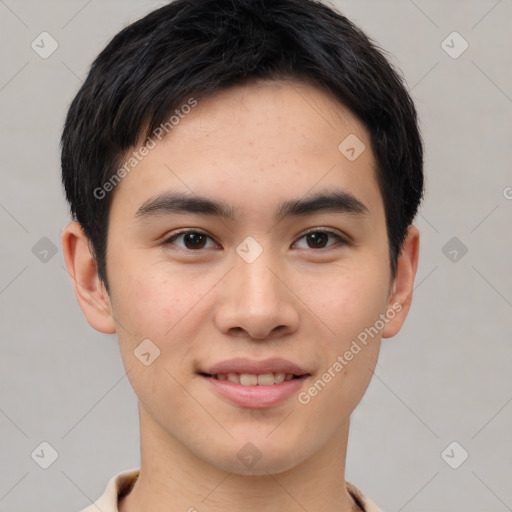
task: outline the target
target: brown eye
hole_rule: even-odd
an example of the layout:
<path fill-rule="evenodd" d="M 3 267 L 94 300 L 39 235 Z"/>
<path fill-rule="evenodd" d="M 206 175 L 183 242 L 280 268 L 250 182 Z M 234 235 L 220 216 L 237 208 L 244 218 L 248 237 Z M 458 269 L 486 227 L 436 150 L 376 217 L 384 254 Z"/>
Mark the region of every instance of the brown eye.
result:
<path fill-rule="evenodd" d="M 347 241 L 334 231 L 318 229 L 312 229 L 301 237 L 293 246 L 303 249 L 326 249 L 336 245 L 347 245 Z M 300 242 L 305 239 L 305 244 Z M 331 238 L 332 242 L 328 242 Z"/>
<path fill-rule="evenodd" d="M 307 241 L 311 248 L 322 248 L 326 246 L 329 237 L 327 233 L 323 232 L 315 232 L 307 235 L 306 236 Z"/>
<path fill-rule="evenodd" d="M 207 235 L 203 233 L 196 231 L 184 231 L 177 233 L 173 235 L 165 241 L 165 244 L 175 245 L 181 248 L 189 250 L 199 250 L 212 247 L 216 247 L 212 239 Z M 208 246 L 209 241 L 211 241 L 211 245 Z M 177 243 L 180 239 L 182 243 Z"/>
<path fill-rule="evenodd" d="M 202 234 L 198 233 L 187 233 L 183 235 L 183 241 L 185 246 L 189 249 L 199 249 L 204 248 L 206 241 L 206 236 Z"/>

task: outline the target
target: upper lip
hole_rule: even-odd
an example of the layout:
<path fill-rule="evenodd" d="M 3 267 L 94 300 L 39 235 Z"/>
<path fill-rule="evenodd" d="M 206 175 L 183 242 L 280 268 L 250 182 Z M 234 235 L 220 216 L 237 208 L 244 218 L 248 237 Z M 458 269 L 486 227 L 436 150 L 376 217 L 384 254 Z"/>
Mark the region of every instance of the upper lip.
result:
<path fill-rule="evenodd" d="M 281 358 L 271 358 L 259 361 L 245 358 L 235 358 L 217 363 L 200 372 L 212 375 L 234 373 L 241 374 L 243 373 L 256 375 L 272 373 L 291 373 L 298 376 L 304 375 L 308 373 L 307 371 L 295 363 Z"/>

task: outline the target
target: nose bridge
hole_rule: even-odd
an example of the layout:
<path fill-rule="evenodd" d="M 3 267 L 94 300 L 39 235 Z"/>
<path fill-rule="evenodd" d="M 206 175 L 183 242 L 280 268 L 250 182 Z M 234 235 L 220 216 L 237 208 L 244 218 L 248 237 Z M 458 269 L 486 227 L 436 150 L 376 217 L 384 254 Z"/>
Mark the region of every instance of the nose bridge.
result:
<path fill-rule="evenodd" d="M 236 264 L 235 272 L 240 283 L 240 295 L 238 298 L 242 304 L 255 312 L 260 311 L 262 314 L 266 310 L 270 311 L 278 305 L 277 303 L 281 300 L 282 290 L 280 290 L 281 284 L 278 278 L 275 276 L 279 274 L 279 265 L 276 258 L 272 257 L 270 250 L 265 250 L 253 261 L 247 261 L 242 258 Z"/>
<path fill-rule="evenodd" d="M 222 305 L 219 309 L 216 320 L 220 329 L 226 333 L 233 329 L 237 331 L 242 329 L 253 339 L 263 339 L 277 334 L 277 327 L 281 333 L 296 329 L 298 322 L 298 314 L 293 303 L 291 295 L 282 282 L 279 275 L 282 267 L 277 257 L 272 254 L 270 250 L 263 250 L 256 258 L 246 258 L 243 253 L 236 256 L 233 269 L 229 274 L 229 294 L 225 297 Z"/>

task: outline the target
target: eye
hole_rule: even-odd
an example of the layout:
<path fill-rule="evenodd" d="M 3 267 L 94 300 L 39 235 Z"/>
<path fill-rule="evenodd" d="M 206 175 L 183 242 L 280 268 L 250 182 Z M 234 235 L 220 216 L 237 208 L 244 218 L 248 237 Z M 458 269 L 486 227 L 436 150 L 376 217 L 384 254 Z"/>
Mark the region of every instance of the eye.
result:
<path fill-rule="evenodd" d="M 348 245 L 348 242 L 341 236 L 334 231 L 318 228 L 309 229 L 305 234 L 300 237 L 298 242 L 295 242 L 294 246 L 298 248 L 315 249 L 322 249 L 331 247 L 332 245 L 336 245 L 336 242 L 340 243 L 342 245 Z M 300 247 L 298 244 L 301 239 L 305 239 L 307 246 Z M 335 241 L 335 243 L 329 244 L 329 237 Z"/>
<path fill-rule="evenodd" d="M 303 249 L 325 249 L 337 244 L 344 245 L 348 245 L 348 241 L 334 231 L 320 228 L 311 228 L 292 245 L 296 248 Z M 176 233 L 166 239 L 164 243 L 174 245 L 183 249 L 194 251 L 218 247 L 216 243 L 209 235 L 200 231 L 199 230 L 183 230 Z M 300 246 L 300 241 L 304 239 L 306 245 Z M 331 238 L 331 243 L 328 242 Z M 176 241 L 182 241 L 179 243 Z"/>
<path fill-rule="evenodd" d="M 215 243 L 209 236 L 202 232 L 194 230 L 182 230 L 165 240 L 165 244 L 171 244 L 187 250 L 197 250 L 217 247 Z M 183 243 L 176 243 L 177 240 L 181 240 Z M 210 245 L 207 244 L 211 241 Z"/>

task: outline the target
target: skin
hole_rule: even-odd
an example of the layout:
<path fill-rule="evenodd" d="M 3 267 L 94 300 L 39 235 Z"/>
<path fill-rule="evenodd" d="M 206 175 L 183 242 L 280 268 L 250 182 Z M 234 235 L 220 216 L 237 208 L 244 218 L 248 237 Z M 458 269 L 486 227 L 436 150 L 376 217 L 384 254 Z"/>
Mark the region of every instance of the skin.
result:
<path fill-rule="evenodd" d="M 418 259 L 419 232 L 411 225 L 399 258 L 396 278 L 391 277 L 383 201 L 377 184 L 369 137 L 362 123 L 328 93 L 309 85 L 293 82 L 264 82 L 225 89 L 200 102 L 116 187 L 111 206 L 107 253 L 107 272 L 110 296 L 98 278 L 95 262 L 79 224 L 72 222 L 64 230 L 62 239 L 65 258 L 79 303 L 89 323 L 100 332 L 117 334 L 124 365 L 139 402 L 141 438 L 141 473 L 131 493 L 121 500 L 120 512 L 184 510 L 237 511 L 242 501 L 246 511 L 341 511 L 360 510 L 345 489 L 345 463 L 350 415 L 365 393 L 378 357 L 381 339 L 398 333 L 409 310 Z M 260 409 L 237 406 L 213 393 L 197 370 L 236 356 L 260 360 L 279 356 L 303 366 L 310 374 L 300 391 L 307 390 L 351 345 L 358 335 L 396 304 L 402 309 L 308 404 L 301 404 L 295 394 L 276 406 Z M 167 214 L 141 220 L 134 215 L 147 200 L 169 190 L 221 200 L 233 208 L 236 220 L 195 213 Z M 367 214 L 321 212 L 275 221 L 274 210 L 283 202 L 335 189 L 349 192 L 368 208 Z M 355 134 L 367 149 L 352 163 L 337 148 L 349 134 Z M 149 366 L 142 365 L 133 352 L 148 337 L 160 350 L 160 356 Z M 254 262 L 248 263 L 235 252 L 238 245 L 250 235 L 264 250 Z M 185 236 L 168 241 L 181 228 L 193 228 L 209 236 L 203 249 L 196 249 Z M 346 244 L 329 234 L 318 248 L 303 233 L 310 228 L 326 228 L 350 240 Z M 254 444 L 263 457 L 248 469 L 236 455 L 247 442 Z"/>

